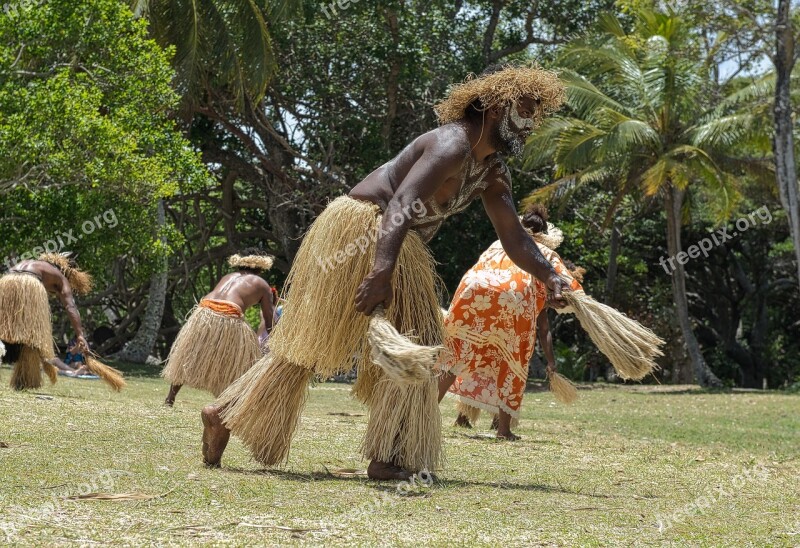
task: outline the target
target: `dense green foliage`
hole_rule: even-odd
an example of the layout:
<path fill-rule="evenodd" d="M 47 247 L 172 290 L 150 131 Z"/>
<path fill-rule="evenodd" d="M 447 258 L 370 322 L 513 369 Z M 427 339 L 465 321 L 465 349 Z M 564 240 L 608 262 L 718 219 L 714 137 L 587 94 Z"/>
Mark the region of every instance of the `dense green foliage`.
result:
<path fill-rule="evenodd" d="M 3 263 L 37 255 L 43 249 L 75 252 L 82 266 L 94 274 L 100 291 L 90 302 L 102 302 L 113 315 L 124 316 L 130 308 L 129 291 L 148 281 L 155 258 L 168 252 L 158 240 L 159 232 L 154 226 L 155 200 L 202 183 L 208 176 L 204 165 L 169 117 L 181 99 L 172 87 L 173 73 L 169 54 L 148 38 L 145 25 L 116 0 L 90 0 L 19 4 L 19 8 L 0 16 L 0 213 Z M 167 229 L 171 240 L 180 242 L 180 235 Z"/>

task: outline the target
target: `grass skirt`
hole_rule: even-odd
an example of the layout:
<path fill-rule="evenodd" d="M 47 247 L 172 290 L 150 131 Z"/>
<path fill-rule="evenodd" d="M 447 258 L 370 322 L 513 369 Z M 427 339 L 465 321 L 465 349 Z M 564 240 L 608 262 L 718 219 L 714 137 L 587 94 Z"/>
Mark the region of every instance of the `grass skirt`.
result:
<path fill-rule="evenodd" d="M 262 355 L 256 334 L 243 319 L 221 314 L 199 305 L 192 313 L 188 321 L 182 328 L 171 349 L 166 365 L 161 375 L 172 384 L 184 385 L 209 391 L 216 397 L 253 366 Z"/>
<path fill-rule="evenodd" d="M 370 407 L 370 417 L 363 449 L 365 458 L 391 462 L 415 470 L 435 468 L 439 464 L 441 449 L 440 433 L 441 424 L 434 378 L 415 386 L 400 387 L 383 378 L 383 372 L 371 362 L 367 333 L 369 318 L 357 312 L 354 303 L 357 288 L 372 268 L 381 216 L 377 205 L 341 196 L 332 202 L 314 223 L 302 243 L 287 280 L 283 315 L 270 336 L 270 353 L 220 397 L 217 403 L 224 407 L 222 418 L 228 428 L 245 442 L 260 462 L 271 465 L 284 460 L 306 396 L 307 384 L 314 374 L 324 378 L 357 366 L 359 378 L 354 389 L 356 396 Z M 441 345 L 444 333 L 438 295 L 439 283 L 430 251 L 413 230 L 404 241 L 393 277 L 394 299 L 387 311 L 387 318 L 403 333 L 408 333 L 418 344 Z"/>
<path fill-rule="evenodd" d="M 42 368 L 43 362 L 38 351 L 26 345 L 22 345 L 20 353 L 13 367 L 12 375 L 10 381 L 10 385 L 13 389 L 17 390 L 36 389 L 41 387 L 42 383 Z M 51 376 L 51 383 L 55 381 Z"/>
<path fill-rule="evenodd" d="M 54 343 L 52 335 L 51 315 L 47 292 L 43 284 L 35 277 L 30 275 L 10 273 L 0 278 L 0 340 L 9 343 L 18 343 L 34 349 L 40 354 L 42 360 L 48 360 L 54 358 Z"/>

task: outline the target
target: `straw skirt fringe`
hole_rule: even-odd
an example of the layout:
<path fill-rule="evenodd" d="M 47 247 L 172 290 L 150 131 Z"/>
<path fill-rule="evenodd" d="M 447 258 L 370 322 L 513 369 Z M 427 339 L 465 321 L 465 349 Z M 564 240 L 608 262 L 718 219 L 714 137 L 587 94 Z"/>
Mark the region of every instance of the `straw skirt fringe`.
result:
<path fill-rule="evenodd" d="M 14 365 L 9 385 L 14 389 L 19 390 L 36 389 L 41 387 L 42 383 L 42 362 L 39 352 L 33 348 L 23 344 L 19 356 Z M 56 382 L 54 381 L 51 376 L 51 382 Z"/>
<path fill-rule="evenodd" d="M 262 355 L 256 334 L 243 319 L 226 316 L 204 307 L 196 307 L 178 335 L 171 349 L 166 365 L 161 375 L 172 384 L 184 385 L 208 391 L 217 397 L 229 386 L 251 368 Z"/>
<path fill-rule="evenodd" d="M 362 448 L 366 458 L 390 462 L 414 470 L 433 469 L 439 464 L 441 449 L 441 424 L 434 378 L 414 386 L 400 387 L 384 378 L 382 371 L 370 361 L 370 348 L 366 336 L 369 319 L 355 310 L 354 301 L 357 288 L 372 268 L 381 216 L 377 205 L 341 196 L 332 202 L 313 224 L 303 241 L 287 280 L 284 310 L 280 321 L 270 336 L 270 354 L 221 395 L 217 403 L 223 407 L 222 418 L 227 427 L 245 442 L 260 462 L 271 465 L 284 460 L 306 396 L 306 385 L 314 374 L 324 378 L 357 366 L 359 377 L 353 393 L 370 408 L 369 424 Z M 440 282 L 435 273 L 435 263 L 427 247 L 413 230 L 404 241 L 393 277 L 394 300 L 387 310 L 387 316 L 397 328 L 420 344 L 439 345 L 443 342 L 444 332 L 438 296 Z"/>
<path fill-rule="evenodd" d="M 55 357 L 52 333 L 51 316 L 47 292 L 44 286 L 38 279 L 31 275 L 10 273 L 0 278 L 0 339 L 8 343 L 16 343 L 25 345 L 34 349 L 40 354 L 42 360 L 48 360 Z"/>

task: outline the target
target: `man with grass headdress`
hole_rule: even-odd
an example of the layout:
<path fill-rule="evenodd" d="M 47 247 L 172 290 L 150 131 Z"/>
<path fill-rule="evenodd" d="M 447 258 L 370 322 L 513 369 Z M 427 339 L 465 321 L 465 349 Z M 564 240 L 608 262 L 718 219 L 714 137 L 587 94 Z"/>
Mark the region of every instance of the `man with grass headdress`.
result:
<path fill-rule="evenodd" d="M 236 271 L 223 277 L 211 293 L 205 296 L 194 310 L 176 338 L 161 376 L 172 383 L 164 405 L 172 406 L 178 392 L 183 385 L 210 391 L 215 397 L 249 369 L 262 354 L 256 334 L 244 319 L 244 312 L 250 307 L 260 303 L 265 330 L 271 331 L 273 323 L 273 298 L 272 287 L 259 275 L 271 268 L 274 258 L 256 248 L 249 248 L 229 258 L 228 262 Z"/>
<path fill-rule="evenodd" d="M 231 431 L 249 446 L 255 458 L 268 466 L 286 460 L 312 376 L 326 377 L 352 368 L 355 355 L 359 375 L 353 392 L 370 410 L 362 453 L 370 462 L 367 475 L 374 479 L 406 479 L 419 470 L 435 471 L 441 457 L 441 426 L 436 379 L 432 376 L 418 384 L 398 384 L 372 361 L 368 336 L 369 316 L 380 306 L 385 307 L 386 316 L 400 332 L 411 333 L 421 345 L 441 345 L 444 335 L 434 262 L 427 245 L 445 219 L 465 209 L 473 199 L 480 198 L 507 252 L 519 266 L 547 284 L 552 301 L 560 305 L 562 282 L 520 223 L 512 199 L 510 175 L 501 155 L 521 153 L 526 139 L 545 116 L 560 107 L 565 91 L 555 74 L 536 67 L 497 67 L 454 87 L 447 98 L 435 107 L 441 126 L 415 139 L 397 156 L 370 174 L 346 195 L 333 201 L 313 224 L 302 243 L 286 284 L 287 295 L 283 314 L 270 339 L 270 353 L 224 392 L 215 404 L 203 409 L 203 456 L 207 465 L 218 466 Z"/>
<path fill-rule="evenodd" d="M 41 255 L 38 260 L 26 260 L 17 264 L 5 275 L 0 278 L 0 339 L 4 342 L 7 352 L 4 361 L 15 364 L 11 380 L 12 387 L 18 390 L 41 387 L 41 366 L 45 367 L 51 380 L 55 381 L 56 369 L 48 362 L 55 357 L 48 293 L 55 295 L 64 307 L 74 331 L 78 350 L 88 352 L 88 345 L 84 335 L 80 317 L 73 294 L 85 295 L 91 291 L 92 283 L 91 276 L 81 271 L 74 260 L 65 254 L 49 253 Z"/>

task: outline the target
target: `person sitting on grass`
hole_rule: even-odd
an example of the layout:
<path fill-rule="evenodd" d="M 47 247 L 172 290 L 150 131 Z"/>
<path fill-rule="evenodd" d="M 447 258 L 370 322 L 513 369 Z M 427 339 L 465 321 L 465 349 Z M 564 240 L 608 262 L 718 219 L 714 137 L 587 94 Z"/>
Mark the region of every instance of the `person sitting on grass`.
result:
<path fill-rule="evenodd" d="M 209 391 L 216 397 L 255 363 L 261 355 L 257 335 L 244 319 L 244 310 L 259 303 L 266 331 L 271 330 L 273 325 L 273 292 L 269 284 L 260 275 L 270 269 L 274 259 L 258 248 L 249 248 L 229 258 L 228 262 L 236 271 L 223 277 L 214 289 L 202 299 L 180 331 L 172 347 L 162 374 L 171 384 L 164 404 L 171 407 L 179 390 L 184 385 Z"/>

